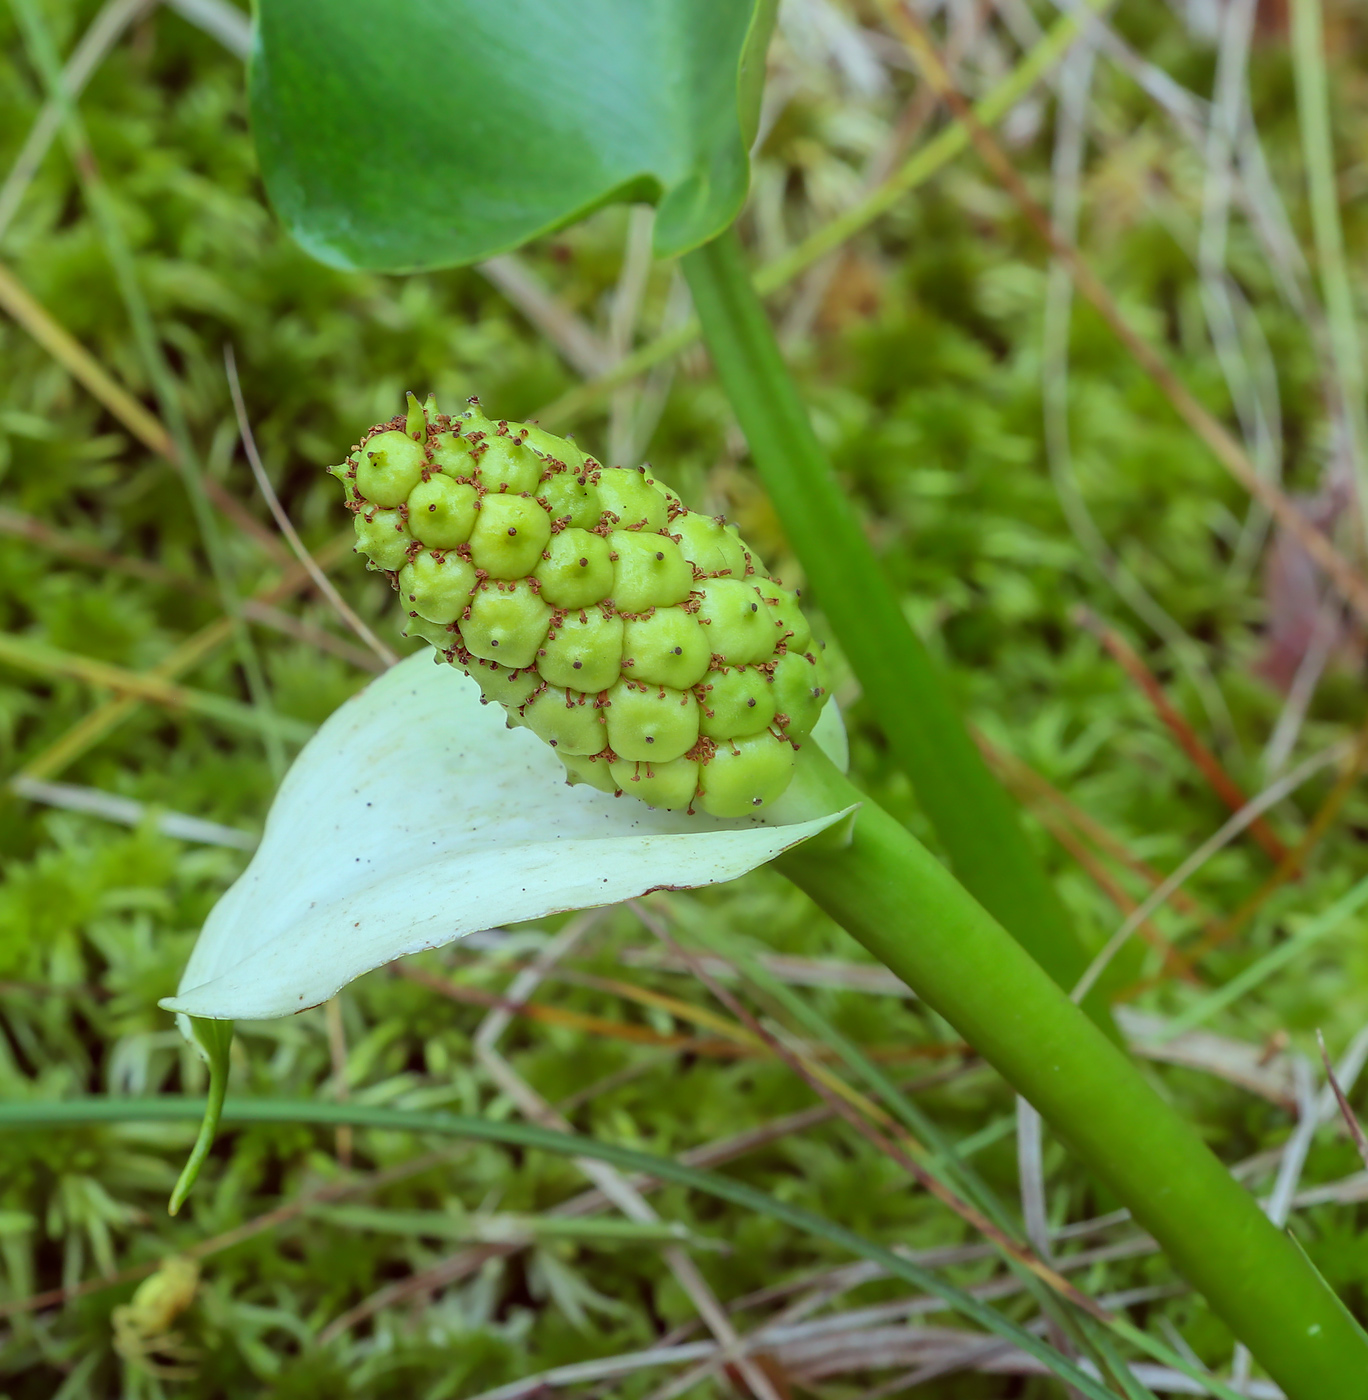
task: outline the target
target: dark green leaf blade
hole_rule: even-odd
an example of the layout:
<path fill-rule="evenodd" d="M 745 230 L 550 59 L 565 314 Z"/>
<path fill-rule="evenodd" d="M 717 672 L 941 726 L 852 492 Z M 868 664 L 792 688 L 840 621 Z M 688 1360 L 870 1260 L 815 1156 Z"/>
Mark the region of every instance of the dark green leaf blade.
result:
<path fill-rule="evenodd" d="M 265 185 L 281 218 L 308 253 L 333 266 L 408 271 L 475 261 L 561 227 L 614 200 L 657 202 L 656 250 L 664 257 L 704 243 L 732 220 L 745 198 L 749 169 L 742 125 L 750 124 L 756 51 L 762 52 L 774 6 L 722 0 L 403 0 L 345 0 L 322 11 L 310 0 L 260 0 L 251 63 L 252 118 Z"/>

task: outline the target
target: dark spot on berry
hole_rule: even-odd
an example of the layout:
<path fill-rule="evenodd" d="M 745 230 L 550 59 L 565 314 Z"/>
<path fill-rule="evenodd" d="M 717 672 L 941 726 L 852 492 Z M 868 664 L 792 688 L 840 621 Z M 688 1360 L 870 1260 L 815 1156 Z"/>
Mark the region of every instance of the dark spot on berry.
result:
<path fill-rule="evenodd" d="M 578 661 L 573 662 L 573 669 L 582 669 L 582 662 L 577 660 Z"/>
<path fill-rule="evenodd" d="M 657 551 L 656 557 L 658 561 L 663 561 L 664 557 L 663 552 Z"/>
<path fill-rule="evenodd" d="M 507 532 L 510 537 L 516 536 L 517 532 L 516 527 L 509 527 Z"/>
<path fill-rule="evenodd" d="M 757 701 L 752 697 L 747 699 L 747 703 L 748 707 L 755 707 Z"/>
<path fill-rule="evenodd" d="M 433 503 L 428 506 L 429 512 L 435 512 L 437 508 L 437 504 Z"/>
<path fill-rule="evenodd" d="M 761 797 L 756 797 L 752 799 L 752 805 L 757 807 L 763 804 L 763 800 Z"/>
<path fill-rule="evenodd" d="M 678 655 L 682 655 L 682 647 L 676 646 L 673 650 L 673 654 Z"/>
<path fill-rule="evenodd" d="M 758 612 L 758 604 L 752 603 L 750 606 L 752 612 Z"/>
<path fill-rule="evenodd" d="M 588 562 L 587 558 L 582 557 L 579 561 L 580 567 L 587 567 Z"/>
<path fill-rule="evenodd" d="M 646 743 L 650 744 L 654 742 L 653 736 L 646 736 L 645 741 Z"/>

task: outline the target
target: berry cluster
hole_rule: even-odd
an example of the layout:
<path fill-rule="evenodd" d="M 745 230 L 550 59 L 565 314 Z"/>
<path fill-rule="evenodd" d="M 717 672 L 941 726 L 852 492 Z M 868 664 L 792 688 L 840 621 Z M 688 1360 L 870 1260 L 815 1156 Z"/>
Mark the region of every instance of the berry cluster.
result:
<path fill-rule="evenodd" d="M 824 670 L 796 596 L 771 579 L 732 525 L 685 509 L 677 496 L 643 469 L 606 468 L 568 441 L 533 426 L 487 419 L 475 399 L 460 415 L 447 416 L 409 396 L 409 413 L 373 428 L 333 474 L 341 480 L 355 520 L 358 551 L 391 577 L 409 617 L 405 635 L 420 635 L 478 682 L 484 695 L 556 749 L 572 781 L 641 798 L 652 806 L 703 811 L 722 818 L 750 815 L 775 800 L 791 781 L 797 745 L 811 732 L 825 700 Z"/>

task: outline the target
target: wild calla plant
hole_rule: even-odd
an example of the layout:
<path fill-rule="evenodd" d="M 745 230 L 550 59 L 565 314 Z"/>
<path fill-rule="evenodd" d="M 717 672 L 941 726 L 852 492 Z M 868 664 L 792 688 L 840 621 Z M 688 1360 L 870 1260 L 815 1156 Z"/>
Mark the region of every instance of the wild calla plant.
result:
<path fill-rule="evenodd" d="M 686 5 L 670 0 L 522 0 L 510 7 L 479 0 L 346 0 L 320 16 L 309 0 L 259 0 L 252 70 L 254 125 L 268 187 L 287 224 L 306 247 L 333 264 L 396 271 L 474 261 L 566 224 L 612 199 L 655 203 L 657 253 L 680 256 L 713 361 L 780 518 L 895 755 L 906 769 L 964 885 L 875 804 L 865 801 L 816 745 L 780 727 L 770 737 L 793 751 L 789 790 L 749 775 L 725 796 L 687 745 L 677 788 L 649 776 L 652 797 L 682 799 L 692 777 L 697 798 L 729 811 L 759 796 L 758 815 L 775 821 L 783 805 L 819 824 L 859 804 L 844 839 L 823 838 L 774 858 L 781 869 L 941 1014 L 1028 1100 L 1161 1245 L 1293 1400 L 1368 1400 L 1368 1339 L 1308 1262 L 1116 1046 L 1065 994 L 1083 969 L 1083 952 L 1001 792 L 987 775 L 891 589 L 811 427 L 728 226 L 742 202 L 772 3 Z M 585 777 L 644 760 L 617 751 L 611 708 L 572 699 L 563 717 L 549 704 L 552 618 L 559 610 L 532 584 L 543 562 L 561 583 L 611 563 L 614 616 L 627 596 L 616 560 L 552 548 L 551 524 L 572 513 L 581 470 L 553 473 L 568 499 L 552 502 L 551 477 L 481 495 L 470 433 L 407 420 L 370 437 L 350 479 L 373 523 L 389 510 L 420 546 L 411 556 L 381 532 L 371 540 L 426 627 L 439 627 L 451 658 L 477 674 L 494 641 L 521 648 L 511 681 L 521 740 L 574 728 Z M 305 928 L 326 927 L 338 962 L 318 986 L 353 974 L 347 919 L 359 944 L 401 893 L 433 937 L 462 918 L 461 888 L 441 884 L 430 858 L 443 839 L 419 823 L 311 846 L 312 860 L 337 876 L 295 912 Z M 260 935 L 250 881 L 234 889 L 177 1007 L 214 1016 L 212 984 L 270 983 L 291 960 L 292 925 Z M 408 740 L 407 696 L 365 749 L 338 753 L 325 795 L 336 803 L 368 782 L 434 789 L 446 819 L 480 790 L 442 789 L 440 772 L 390 769 L 389 747 Z M 502 541 L 480 526 L 479 550 L 498 558 L 540 541 L 498 574 L 476 563 L 477 522 L 470 520 L 469 557 L 414 528 L 415 514 L 460 525 L 476 501 L 504 524 Z M 440 709 L 422 727 L 424 755 L 464 743 L 461 711 Z M 471 753 L 491 802 L 509 800 L 500 749 Z M 663 492 L 664 520 L 611 511 L 661 541 L 642 564 L 673 565 L 663 544 L 672 506 Z M 360 880 L 319 914 L 345 861 L 387 872 L 376 885 Z M 434 426 L 471 459 L 453 473 L 435 462 Z M 520 456 L 498 426 L 479 431 L 493 462 Z M 268 833 L 260 870 L 289 869 L 288 846 Z M 549 802 L 560 760 L 541 747 L 546 785 L 529 800 Z M 692 823 L 724 820 L 686 807 L 649 818 Z M 205 1030 L 222 1094 L 225 1036 Z M 625 644 L 608 696 L 628 697 Z M 649 809 L 579 786 L 580 801 Z M 521 825 L 512 821 L 508 875 L 518 870 Z M 666 750 L 705 735 L 672 728 Z M 545 852 L 527 840 L 528 881 Z M 709 832 L 723 846 L 753 833 Z M 321 804 L 308 817 L 338 833 Z M 643 740 L 651 722 L 617 727 Z"/>
<path fill-rule="evenodd" d="M 637 786 L 661 805 L 628 797 L 636 771 L 616 756 L 611 718 L 592 718 L 604 748 L 567 757 L 605 764 L 613 784 L 582 780 L 558 753 L 561 730 L 528 718 L 541 698 L 559 689 L 543 674 L 557 629 L 579 615 L 541 599 L 541 587 L 586 577 L 599 562 L 597 616 L 614 618 L 643 556 L 648 580 L 671 541 L 690 565 L 688 598 L 726 580 L 756 591 L 781 658 L 804 627 L 789 598 L 768 602 L 754 556 L 718 521 L 714 545 L 735 547 L 741 577 L 688 560 L 669 528 L 690 513 L 642 474 L 613 476 L 560 440 L 477 414 L 447 419 L 412 402 L 408 414 L 369 432 L 339 470 L 364 555 L 392 578 L 406 611 L 442 648 L 401 662 L 337 712 L 302 753 L 279 791 L 259 852 L 208 920 L 169 1008 L 188 1020 L 211 1062 L 207 1118 L 171 1203 L 179 1206 L 208 1150 L 224 1096 L 232 1018 L 283 1016 L 316 1004 L 368 969 L 492 924 L 609 902 L 658 887 L 713 884 L 771 860 L 945 1018 L 1038 1109 L 1196 1285 L 1294 1400 L 1368 1400 L 1368 1339 L 1312 1267 L 1128 1059 L 935 858 L 843 776 L 844 737 L 834 705 L 819 706 L 808 743 L 775 713 L 764 742 L 787 746 L 785 788 L 759 787 L 743 764 L 722 788 L 727 816 L 707 811 L 708 763 L 681 753 L 692 766 L 680 788 Z M 615 630 L 608 647 L 574 652 L 600 674 L 611 706 L 628 658 Z M 624 547 L 555 551 L 552 524 Z M 494 640 L 521 648 L 504 671 L 481 671 Z M 517 602 L 493 624 L 482 621 L 479 596 Z M 481 703 L 490 684 L 513 691 L 501 708 Z M 576 712 L 607 707 L 568 687 Z M 660 732 L 632 718 L 629 743 Z M 724 650 L 696 682 L 731 665 Z M 741 616 L 718 613 L 719 636 Z"/>

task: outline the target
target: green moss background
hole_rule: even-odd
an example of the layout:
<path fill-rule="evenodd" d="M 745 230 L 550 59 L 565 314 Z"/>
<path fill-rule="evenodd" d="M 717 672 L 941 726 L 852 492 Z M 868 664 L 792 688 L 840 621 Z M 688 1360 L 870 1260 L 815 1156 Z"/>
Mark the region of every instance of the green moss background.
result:
<path fill-rule="evenodd" d="M 1244 497 L 1090 310 L 1075 309 L 1069 337 L 1069 463 L 1050 456 L 1041 386 L 1049 265 L 1028 224 L 976 160 L 966 155 L 849 245 L 833 267 L 772 299 L 814 418 L 918 628 L 944 663 L 968 719 L 1161 871 L 1169 872 L 1229 815 L 1136 686 L 1078 617 L 1087 607 L 1141 650 L 1173 702 L 1248 793 L 1268 781 L 1261 757 L 1287 705 L 1269 663 L 1305 652 L 1307 607 Z M 469 1397 L 553 1366 L 707 1336 L 656 1245 L 544 1239 L 501 1257 L 405 1228 L 402 1212 L 440 1212 L 455 1221 L 546 1212 L 586 1187 L 570 1162 L 381 1134 L 250 1128 L 223 1135 L 187 1212 L 170 1221 L 163 1206 L 190 1140 L 186 1129 L 129 1127 L 0 1136 L 0 1394 L 15 1400 L 116 1396 Z M 93 75 L 80 106 L 207 473 L 264 525 L 270 521 L 238 446 L 222 354 L 231 345 L 268 475 L 311 550 L 348 527 L 326 465 L 413 389 L 523 419 L 581 382 L 568 358 L 477 268 L 403 279 L 328 271 L 291 245 L 263 203 L 249 134 L 241 62 L 214 38 L 166 7 L 136 19 Z M 275 785 L 259 736 L 158 705 L 141 705 L 49 777 L 148 804 L 136 829 L 4 793 L 0 800 L 0 1094 L 12 1098 L 201 1091 L 204 1076 L 156 1000 L 172 991 L 200 923 L 247 857 L 159 833 L 162 810 L 259 831 Z M 183 482 L 12 319 L 0 319 L 0 617 L 10 636 L 145 672 L 222 614 Z M 502 1047 L 518 1074 L 583 1133 L 679 1153 L 811 1107 L 814 1095 L 781 1063 L 731 1053 L 680 1013 L 632 995 L 635 986 L 722 1014 L 703 987 L 669 969 L 634 911 L 603 913 L 535 997 L 537 1003 L 700 1042 L 683 1048 L 516 1017 Z M 1089 98 L 1080 242 L 1117 300 L 1213 411 L 1236 422 L 1196 265 L 1206 157 L 1121 65 L 1101 57 Z M 917 86 L 870 11 L 802 4 L 781 25 L 746 237 L 759 261 L 776 256 L 849 203 Z M 331 1029 L 324 1011 L 238 1029 L 234 1091 L 282 1098 L 336 1095 L 339 1034 L 349 1095 L 367 1103 L 513 1115 L 471 1043 L 487 1009 L 385 969 L 347 988 Z M 1251 327 L 1236 358 L 1250 379 L 1273 368 L 1285 484 L 1359 556 L 1324 350 L 1288 279 L 1315 301 L 1315 278 L 1279 266 L 1236 206 L 1227 265 Z M 798 573 L 698 350 L 572 425 L 586 446 L 635 445 L 693 506 L 726 511 L 787 580 Z M 100 235 L 58 142 L 0 235 L 0 264 L 135 397 L 156 405 Z M 921 1086 L 918 1099 L 1010 1203 L 1018 1197 L 1010 1094 L 913 1001 L 819 984 L 802 992 L 848 1035 Z M 724 1169 L 883 1242 L 924 1250 L 972 1242 L 973 1234 L 846 1127 L 827 1122 L 777 1136 Z M 1368 1020 L 1363 917 L 1346 922 L 1208 1024 L 1291 1087 L 1293 1056 L 1316 1063 L 1315 1030 L 1338 1057 Z M 1355 789 L 1307 865 L 1185 983 L 1162 977 L 1130 1001 L 1149 1016 L 1174 1017 L 1286 940 L 1361 878 L 1368 805 Z M 693 1257 L 720 1299 L 730 1301 L 847 1262 L 776 1226 L 670 1188 L 652 1198 L 663 1217 L 697 1232 Z M 864 955 L 776 875 L 762 870 L 721 889 L 652 898 L 675 927 L 854 966 Z M 371 674 L 328 605 L 302 591 L 279 602 L 293 633 L 253 623 L 275 706 L 316 725 Z M 1154 1076 L 1257 1191 L 1268 1192 L 1297 1114 L 1233 1081 L 1210 1046 L 1202 1069 L 1155 1065 Z M 520 255 L 524 268 L 606 342 L 634 215 L 613 209 Z M 1251 57 L 1252 105 L 1296 244 L 1311 250 L 1290 56 L 1277 5 L 1261 6 Z M 1131 1318 L 1224 1370 L 1232 1341 L 1155 1256 L 1114 1251 L 1071 1275 L 1096 1296 L 1140 1288 Z M 1328 10 L 1342 211 L 1357 291 L 1365 244 L 1368 34 L 1352 6 Z M 17 775 L 111 696 L 85 681 L 0 664 L 0 766 Z M 294 1203 L 295 1214 L 206 1256 L 198 1289 L 155 1355 L 117 1346 L 112 1310 L 132 1297 L 135 1271 Z M 1205 101 L 1217 66 L 1213 38 L 1158 0 L 1134 0 L 1113 18 L 1130 54 Z M 1222 850 L 1186 886 L 1200 912 L 1163 911 L 1157 927 L 1186 946 L 1260 887 L 1273 862 L 1247 835 Z M 1298 1210 L 1294 1233 L 1360 1317 L 1368 1316 L 1362 1206 L 1343 1199 Z M 1309 701 L 1289 764 L 1353 733 L 1363 721 L 1359 632 L 1346 623 Z M 413 960 L 470 992 L 496 996 L 563 919 Z M 10 169 L 41 106 L 41 85 L 7 9 L 0 17 L 0 174 Z M 860 780 L 931 841 L 831 638 Z M 1029 816 L 1033 838 L 1089 943 L 1099 946 L 1123 916 L 1094 877 Z M 1014 160 L 1047 203 L 1059 113 L 1046 87 L 1005 124 Z M 1013 28 L 955 7 L 964 87 L 977 94 L 1014 61 Z M 1113 1208 L 1046 1134 L 1048 1206 L 1057 1225 Z M 394 600 L 348 553 L 333 575 L 360 615 L 402 652 Z M 1061 1394 L 1047 1379 L 964 1373 L 927 1381 L 914 1393 L 960 1399 Z M 805 1376 L 773 1362 L 780 1394 L 860 1397 L 908 1366 Z M 225 521 L 230 567 L 243 596 L 280 579 L 283 553 Z M 1300 1186 L 1338 1182 L 1362 1166 L 1333 1120 L 1315 1135 Z M 1272 810 L 1271 826 L 1293 845 L 1335 784 L 1331 766 Z M 645 341 L 681 313 L 672 267 L 651 270 L 635 334 Z M 193 688 L 247 700 L 233 649 L 219 645 L 182 677 Z M 95 4 L 45 0 L 41 9 L 65 55 L 99 11 Z M 830 14 L 867 66 L 812 48 L 812 17 Z M 670 1373 L 644 1370 L 573 1394 L 652 1396 Z M 828 1311 L 874 1306 L 905 1291 L 881 1280 L 838 1295 Z M 1120 982 L 1155 976 L 1160 962 L 1137 941 Z M 1109 581 L 1118 566 L 1152 601 L 1142 618 Z M 965 1285 L 1003 1272 L 984 1256 L 947 1267 Z M 1132 1237 L 1121 1224 L 1058 1249 L 1060 1256 Z M 743 1331 L 784 1304 L 761 1299 L 735 1315 Z M 685 1395 L 741 1394 L 727 1378 L 702 1378 Z M 33 1294 L 80 1287 L 62 1306 L 24 1307 Z M 1147 888 L 1114 862 L 1110 877 L 1135 901 Z M 1082 500 L 1106 549 L 1073 529 Z M 414 1291 L 403 1284 L 464 1251 Z"/>

